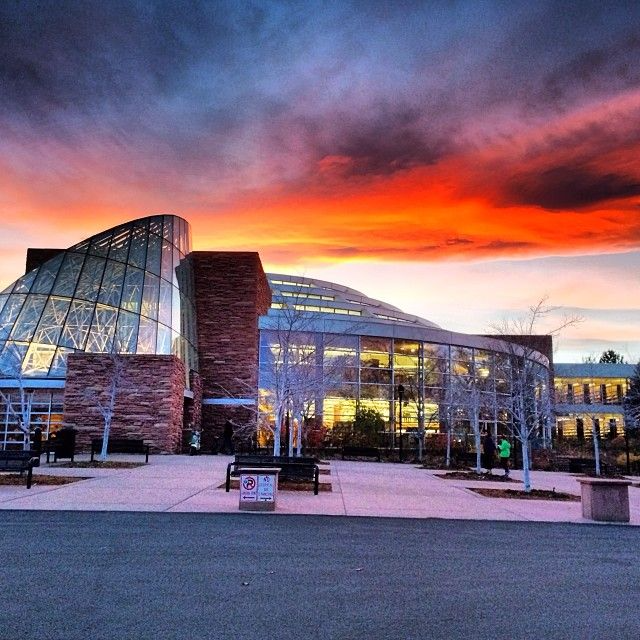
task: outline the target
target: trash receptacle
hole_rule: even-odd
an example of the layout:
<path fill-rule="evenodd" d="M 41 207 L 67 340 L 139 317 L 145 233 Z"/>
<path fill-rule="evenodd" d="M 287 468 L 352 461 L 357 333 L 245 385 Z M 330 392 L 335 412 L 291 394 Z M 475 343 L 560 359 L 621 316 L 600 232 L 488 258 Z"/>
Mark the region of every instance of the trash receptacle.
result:
<path fill-rule="evenodd" d="M 277 498 L 278 476 L 280 468 L 252 468 L 249 467 L 240 469 L 240 486 L 239 509 L 249 511 L 273 511 L 276 507 Z"/>

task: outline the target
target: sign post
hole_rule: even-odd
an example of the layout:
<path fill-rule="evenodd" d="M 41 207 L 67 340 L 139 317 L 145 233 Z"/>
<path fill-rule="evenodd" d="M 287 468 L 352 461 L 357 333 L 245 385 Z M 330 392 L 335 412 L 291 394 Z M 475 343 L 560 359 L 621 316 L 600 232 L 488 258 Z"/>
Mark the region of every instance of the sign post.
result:
<path fill-rule="evenodd" d="M 244 468 L 240 470 L 240 488 L 239 509 L 250 511 L 271 511 L 275 510 L 277 497 L 278 475 L 280 468 Z"/>

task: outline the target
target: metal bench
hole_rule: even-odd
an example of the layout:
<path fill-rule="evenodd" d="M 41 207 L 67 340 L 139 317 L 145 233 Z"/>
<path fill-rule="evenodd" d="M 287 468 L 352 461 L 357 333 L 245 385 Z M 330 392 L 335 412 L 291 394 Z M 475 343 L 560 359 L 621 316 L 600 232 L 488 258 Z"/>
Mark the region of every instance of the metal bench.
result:
<path fill-rule="evenodd" d="M 27 472 L 26 483 L 27 489 L 31 489 L 32 479 L 32 472 L 34 467 L 39 466 L 40 462 L 39 458 L 34 456 L 32 451 L 9 451 L 5 450 L 0 452 L 0 472 L 19 472 L 21 477 L 25 471 Z"/>
<path fill-rule="evenodd" d="M 376 458 L 379 463 L 381 460 L 380 449 L 376 447 L 354 446 L 342 446 L 342 460 L 346 457 L 365 457 Z"/>
<path fill-rule="evenodd" d="M 109 438 L 107 445 L 107 453 L 124 453 L 141 454 L 145 455 L 145 462 L 148 463 L 149 453 L 149 445 L 144 443 L 143 439 L 131 439 Z M 98 439 L 92 439 L 91 444 L 91 461 L 94 461 L 94 454 L 101 452 L 103 443 L 102 437 Z"/>
<path fill-rule="evenodd" d="M 241 468 L 271 468 L 276 467 L 280 468 L 279 479 L 284 480 L 308 482 L 313 482 L 314 490 L 314 495 L 318 495 L 319 489 L 319 467 L 312 458 L 293 458 L 286 456 L 237 456 L 235 461 L 227 465 L 225 489 L 229 493 L 231 486 L 231 476 L 238 476 Z"/>

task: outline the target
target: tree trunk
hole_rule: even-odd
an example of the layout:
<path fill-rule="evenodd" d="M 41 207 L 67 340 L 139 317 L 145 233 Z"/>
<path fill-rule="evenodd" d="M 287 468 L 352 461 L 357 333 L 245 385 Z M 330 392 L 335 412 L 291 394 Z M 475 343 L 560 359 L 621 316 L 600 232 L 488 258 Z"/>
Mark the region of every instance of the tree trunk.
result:
<path fill-rule="evenodd" d="M 596 424 L 596 420 L 592 418 L 593 444 L 594 448 L 595 468 L 595 472 L 596 476 L 600 476 L 601 474 L 600 456 L 599 435 L 598 430 Z"/>
<path fill-rule="evenodd" d="M 294 420 L 291 420 L 289 425 L 288 432 L 288 455 L 290 458 L 293 457 L 294 441 Z"/>
<path fill-rule="evenodd" d="M 102 440 L 102 446 L 101 451 L 97 459 L 101 461 L 106 461 L 108 456 L 108 443 L 110 431 L 112 416 L 105 417 L 103 433 Z"/>
<path fill-rule="evenodd" d="M 521 444 L 523 472 L 523 479 L 524 491 L 527 493 L 531 492 L 530 463 L 529 448 L 528 443 L 528 439 L 523 437 L 521 440 Z"/>
<path fill-rule="evenodd" d="M 302 426 L 304 423 L 304 417 L 301 415 L 296 432 L 296 456 L 301 458 L 302 452 Z"/>
<path fill-rule="evenodd" d="M 280 454 L 281 437 L 282 415 L 282 409 L 279 407 L 276 412 L 276 422 L 274 427 L 274 431 L 273 456 L 279 456 Z"/>
<path fill-rule="evenodd" d="M 448 428 L 446 432 L 446 454 L 445 465 L 447 468 L 450 467 L 451 461 L 451 428 Z"/>
<path fill-rule="evenodd" d="M 472 415 L 472 425 L 474 433 L 474 437 L 476 450 L 476 468 L 475 470 L 476 474 L 481 474 L 482 470 L 481 463 L 481 439 L 478 408 L 477 405 L 473 408 Z"/>
<path fill-rule="evenodd" d="M 26 427 L 26 428 L 21 425 L 21 429 L 23 432 L 23 450 L 27 451 L 31 449 L 31 445 L 30 432 L 29 426 Z"/>

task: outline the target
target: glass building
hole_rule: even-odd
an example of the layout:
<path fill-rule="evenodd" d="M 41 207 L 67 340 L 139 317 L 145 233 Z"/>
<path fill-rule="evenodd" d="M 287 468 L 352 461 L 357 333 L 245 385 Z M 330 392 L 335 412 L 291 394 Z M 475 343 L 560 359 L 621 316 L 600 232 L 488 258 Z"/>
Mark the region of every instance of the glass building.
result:
<path fill-rule="evenodd" d="M 555 373 L 554 381 L 555 393 L 556 430 L 558 438 L 575 438 L 579 440 L 592 439 L 594 428 L 598 430 L 601 436 L 613 438 L 623 433 L 625 423 L 622 402 L 629 389 L 629 382 L 633 375 L 634 366 L 629 364 L 596 363 L 562 364 L 554 365 Z"/>
<path fill-rule="evenodd" d="M 261 318 L 260 377 L 261 401 L 266 420 L 274 420 L 273 399 L 283 382 L 287 346 L 289 351 L 291 387 L 304 388 L 294 410 L 296 393 L 285 389 L 280 390 L 291 395 L 291 411 L 302 420 L 324 430 L 329 438 L 332 431 L 353 422 L 358 408 L 375 409 L 384 420 L 389 438 L 424 427 L 426 434 L 440 432 L 447 423 L 461 436 L 469 432 L 469 412 L 477 405 L 481 428 L 496 431 L 506 429 L 510 420 L 513 378 L 511 367 L 515 357 L 529 359 L 527 366 L 531 374 L 532 395 L 540 407 L 542 429 L 551 430 L 549 360 L 541 353 L 495 338 L 453 333 L 428 320 L 406 314 L 394 307 L 342 286 L 313 279 L 271 274 L 269 278 L 274 298 L 269 313 Z M 402 403 L 398 390 L 402 387 Z"/>
<path fill-rule="evenodd" d="M 0 373 L 8 398 L 20 384 L 34 390 L 32 423 L 43 428 L 45 435 L 62 421 L 62 396 L 68 356 L 72 353 L 174 354 L 184 362 L 187 371 L 198 369 L 193 280 L 189 262 L 184 259 L 190 253 L 190 228 L 184 219 L 170 215 L 155 215 L 115 227 L 59 252 L 32 269 L 0 293 Z M 0 445 L 20 436 L 16 431 L 16 417 L 4 401 L 0 406 Z"/>
<path fill-rule="evenodd" d="M 29 270 L 0 294 L 0 448 L 23 438 L 14 405 L 21 390 L 28 389 L 31 397 L 31 427 L 41 426 L 45 437 L 63 423 L 65 411 L 71 425 L 82 430 L 83 444 L 100 433 L 100 421 L 82 399 L 84 378 L 66 374 L 70 354 L 126 354 L 137 376 L 123 399 L 121 432 L 156 441 L 156 450 L 177 451 L 186 431 L 201 426 L 210 443 L 227 418 L 255 424 L 256 413 L 262 427 L 275 424 L 274 398 L 287 392 L 291 410 L 303 424 L 330 433 L 352 422 L 359 408 L 375 409 L 382 416 L 388 436 L 419 429 L 434 434 L 448 425 L 462 434 L 468 430 L 472 412 L 476 411 L 482 428 L 499 430 L 511 421 L 516 366 L 525 363 L 528 393 L 543 430 L 549 427 L 550 388 L 548 352 L 497 337 L 457 334 L 344 286 L 314 279 L 264 273 L 257 252 L 191 252 L 189 223 L 174 215 L 155 215 L 119 225 L 63 250 L 28 250 Z M 160 361 L 173 367 L 167 393 L 161 394 L 141 414 L 136 389 L 146 389 L 147 399 L 161 386 L 143 356 L 173 356 Z M 295 355 L 295 381 L 290 374 L 283 390 L 283 366 Z M 83 371 L 81 357 L 71 361 Z M 162 426 L 156 416 L 167 410 Z"/>

